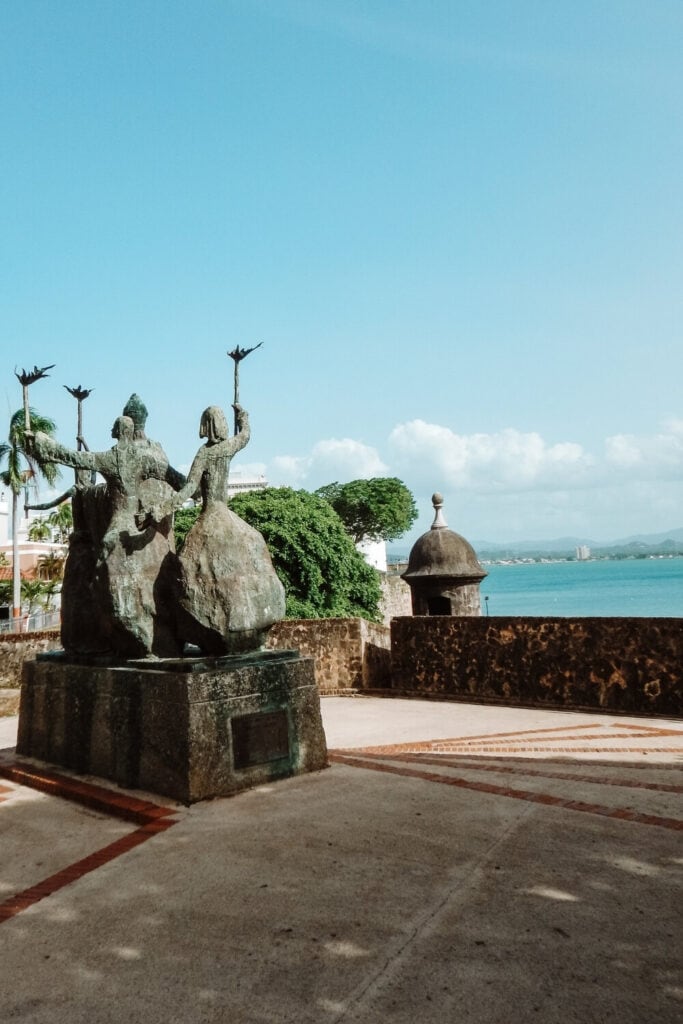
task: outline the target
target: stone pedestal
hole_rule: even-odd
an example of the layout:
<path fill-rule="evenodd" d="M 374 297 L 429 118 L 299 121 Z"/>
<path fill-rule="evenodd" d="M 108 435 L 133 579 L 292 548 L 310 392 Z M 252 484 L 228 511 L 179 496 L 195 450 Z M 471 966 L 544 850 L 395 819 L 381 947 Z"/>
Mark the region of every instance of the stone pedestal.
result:
<path fill-rule="evenodd" d="M 17 753 L 86 774 L 113 780 L 125 788 L 139 788 L 187 803 L 222 796 L 278 778 L 321 769 L 328 762 L 312 659 L 300 657 L 297 651 L 261 651 L 217 658 L 191 657 L 176 660 L 93 663 L 93 659 L 75 659 L 61 651 L 44 654 L 24 665 Z"/>

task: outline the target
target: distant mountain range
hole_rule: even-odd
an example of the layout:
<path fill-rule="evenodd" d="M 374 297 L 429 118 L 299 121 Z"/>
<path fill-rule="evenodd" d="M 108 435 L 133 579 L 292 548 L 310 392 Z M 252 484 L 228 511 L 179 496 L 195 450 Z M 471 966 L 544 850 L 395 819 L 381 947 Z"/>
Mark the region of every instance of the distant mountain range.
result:
<path fill-rule="evenodd" d="M 569 536 L 546 540 L 535 540 L 513 541 L 506 543 L 483 540 L 471 542 L 478 556 L 483 559 L 554 556 L 561 557 L 574 556 L 577 547 L 585 545 L 591 549 L 591 553 L 596 556 L 622 557 L 652 554 L 683 554 L 683 526 L 660 533 L 634 535 L 608 542 L 599 542 L 586 537 Z M 407 560 L 409 550 L 392 549 L 389 555 L 390 561 Z"/>
<path fill-rule="evenodd" d="M 683 553 L 683 527 L 664 532 L 651 534 L 638 534 L 606 542 L 599 542 L 586 537 L 563 537 L 550 540 L 533 540 L 504 543 L 486 541 L 475 541 L 472 546 L 480 557 L 530 556 L 537 555 L 574 555 L 577 547 L 585 545 L 590 548 L 592 554 L 615 557 L 633 554 L 660 554 Z"/>

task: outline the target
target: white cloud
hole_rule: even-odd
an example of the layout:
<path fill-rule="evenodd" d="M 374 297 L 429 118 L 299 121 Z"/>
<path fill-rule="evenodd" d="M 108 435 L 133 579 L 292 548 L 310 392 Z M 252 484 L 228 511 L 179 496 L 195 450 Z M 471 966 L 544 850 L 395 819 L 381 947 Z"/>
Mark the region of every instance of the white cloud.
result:
<path fill-rule="evenodd" d="M 335 439 L 323 440 L 316 443 L 308 455 L 300 456 L 285 455 L 274 457 L 270 476 L 275 484 L 301 485 L 305 483 L 309 487 L 316 487 L 334 480 L 344 481 L 386 475 L 387 468 L 376 449 L 361 442 L 346 438 L 339 440 Z"/>
<path fill-rule="evenodd" d="M 667 479 L 683 476 L 683 419 L 670 419 L 663 424 L 663 431 L 651 436 L 642 436 L 619 434 L 607 438 L 605 442 L 605 458 L 607 466 L 629 470 L 640 479 Z"/>
<path fill-rule="evenodd" d="M 680 526 L 683 503 L 683 418 L 665 421 L 660 431 L 647 436 L 616 434 L 599 441 L 592 452 L 573 440 L 548 441 L 538 433 L 508 428 L 495 433 L 458 434 L 446 426 L 417 419 L 399 424 L 391 431 L 385 452 L 351 438 L 318 441 L 306 455 L 279 455 L 268 467 L 267 475 L 271 483 L 315 488 L 326 482 L 392 474 L 402 479 L 415 495 L 421 517 L 405 544 L 429 527 L 433 514 L 429 496 L 438 489 L 446 498 L 446 518 L 451 527 L 473 539 L 510 540 L 574 535 L 607 540 L 638 533 L 656 532 Z"/>
<path fill-rule="evenodd" d="M 262 462 L 252 462 L 248 463 L 239 461 L 239 459 L 235 459 L 231 464 L 230 469 L 230 478 L 257 478 L 266 475 L 266 464 Z"/>
<path fill-rule="evenodd" d="M 605 454 L 607 462 L 616 466 L 631 467 L 635 466 L 642 461 L 643 456 L 640 448 L 635 438 L 624 435 L 616 435 L 606 439 L 605 444 Z"/>
<path fill-rule="evenodd" d="M 388 441 L 403 472 L 417 472 L 425 481 L 428 476 L 442 486 L 453 486 L 487 491 L 498 490 L 514 491 L 532 488 L 563 487 L 584 481 L 595 460 L 578 444 L 571 442 L 548 444 L 537 432 L 525 433 L 509 428 L 494 434 L 458 435 L 446 427 L 415 420 L 395 427 Z"/>
<path fill-rule="evenodd" d="M 276 456 L 272 462 L 272 469 L 268 477 L 275 486 L 281 486 L 285 485 L 296 486 L 302 483 L 306 479 L 308 461 L 306 457 L 288 456 Z"/>

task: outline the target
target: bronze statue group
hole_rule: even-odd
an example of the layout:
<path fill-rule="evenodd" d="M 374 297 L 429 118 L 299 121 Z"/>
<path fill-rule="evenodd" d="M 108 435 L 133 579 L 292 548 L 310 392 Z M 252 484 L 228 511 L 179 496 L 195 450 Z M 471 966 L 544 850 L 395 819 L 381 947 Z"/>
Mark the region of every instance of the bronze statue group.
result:
<path fill-rule="evenodd" d="M 62 643 L 66 652 L 80 657 L 109 656 L 116 658 L 177 658 L 197 647 L 202 654 L 218 656 L 260 648 L 270 625 L 284 616 L 285 596 L 261 534 L 235 515 L 226 505 L 230 459 L 250 441 L 248 414 L 235 402 L 235 433 L 231 438 L 223 410 L 213 405 L 203 411 L 199 436 L 206 439 L 196 455 L 187 478 L 171 467 L 161 444 L 145 437 L 147 409 L 134 393 L 113 425 L 114 446 L 107 451 L 88 452 L 79 434 L 77 450 L 67 448 L 46 435 L 27 431 L 27 441 L 40 459 L 74 468 L 76 481 L 72 490 L 73 525 L 62 590 Z M 174 548 L 173 511 L 199 496 L 202 508 L 178 555 Z M 96 472 L 105 482 L 95 482 Z"/>

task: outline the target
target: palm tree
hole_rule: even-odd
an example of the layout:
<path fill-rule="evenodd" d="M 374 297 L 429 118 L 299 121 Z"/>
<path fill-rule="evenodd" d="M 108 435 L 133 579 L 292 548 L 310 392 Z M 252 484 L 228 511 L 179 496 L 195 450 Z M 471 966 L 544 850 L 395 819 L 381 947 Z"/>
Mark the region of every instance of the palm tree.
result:
<path fill-rule="evenodd" d="M 49 524 L 47 520 L 43 518 L 36 518 L 31 523 L 28 529 L 28 539 L 34 542 L 43 542 L 51 539 L 52 532 Z"/>
<path fill-rule="evenodd" d="M 53 604 L 55 596 L 61 592 L 61 579 L 54 579 L 43 582 L 43 587 L 42 602 L 44 610 L 47 612 L 53 609 Z"/>
<path fill-rule="evenodd" d="M 69 499 L 60 504 L 54 512 L 50 514 L 47 521 L 50 527 L 56 531 L 60 543 L 66 543 L 73 528 L 73 518 L 71 502 Z"/>
<path fill-rule="evenodd" d="M 40 556 L 38 560 L 38 575 L 41 580 L 48 581 L 59 581 L 63 578 L 65 561 L 64 556 L 54 552 L 49 552 Z"/>
<path fill-rule="evenodd" d="M 21 591 L 22 597 L 28 606 L 27 613 L 30 617 L 33 614 L 34 608 L 44 603 L 45 596 L 45 592 L 47 584 L 39 580 L 23 580 L 21 586 Z"/>
<path fill-rule="evenodd" d="M 0 473 L 0 481 L 11 490 L 12 496 L 13 577 L 13 618 L 21 617 L 21 583 L 20 562 L 18 545 L 19 509 L 19 495 L 30 479 L 37 479 L 41 476 L 50 484 L 54 483 L 59 474 L 58 468 L 53 463 L 44 463 L 28 450 L 25 434 L 25 412 L 23 408 L 13 414 L 10 421 L 9 443 L 0 442 L 0 462 L 7 460 L 7 468 Z M 53 421 L 30 409 L 30 422 L 33 430 L 52 435 L 56 429 Z"/>

